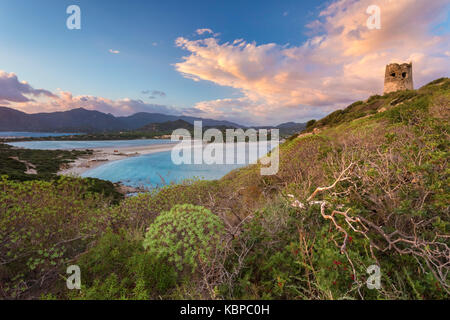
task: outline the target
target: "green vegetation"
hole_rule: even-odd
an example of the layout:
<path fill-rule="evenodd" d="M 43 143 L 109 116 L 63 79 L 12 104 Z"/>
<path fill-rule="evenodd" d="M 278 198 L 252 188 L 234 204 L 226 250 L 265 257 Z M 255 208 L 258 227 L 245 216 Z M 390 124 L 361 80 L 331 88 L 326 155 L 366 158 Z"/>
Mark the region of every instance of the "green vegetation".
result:
<path fill-rule="evenodd" d="M 111 220 L 105 220 L 101 213 L 101 208 L 109 204 L 101 195 L 89 192 L 86 186 L 81 181 L 68 178 L 60 178 L 56 183 L 40 181 L 13 182 L 2 176 L 0 183 L 0 244 L 0 279 L 1 286 L 0 290 L 3 296 L 14 298 L 20 297 L 24 293 L 32 292 L 39 288 L 39 284 L 57 280 L 55 272 L 61 265 L 65 265 L 77 255 L 85 251 L 89 243 L 100 231 L 115 223 Z"/>
<path fill-rule="evenodd" d="M 211 261 L 210 257 L 217 252 L 221 240 L 224 227 L 222 221 L 208 210 L 202 207 L 185 204 L 174 206 L 170 211 L 161 213 L 150 226 L 143 244 L 150 254 L 154 254 L 157 258 L 167 260 L 168 263 L 176 266 L 177 270 L 182 271 L 186 265 L 194 272 L 200 262 L 210 266 Z"/>
<path fill-rule="evenodd" d="M 12 179 L 21 181 L 32 180 L 41 180 L 39 179 L 47 180 L 55 177 L 57 173 L 60 169 L 61 165 L 71 162 L 80 156 L 92 154 L 92 150 L 80 151 L 75 150 L 71 151 L 59 150 L 36 150 L 15 148 L 9 145 L 0 143 L 0 175 L 7 175 Z M 37 174 L 26 174 L 27 169 L 34 169 Z"/>
<path fill-rule="evenodd" d="M 69 296 L 73 299 L 86 299 L 91 300 L 102 299 L 155 299 L 168 294 L 170 289 L 175 287 L 177 279 L 177 274 L 174 269 L 144 250 L 141 239 L 134 239 L 124 231 L 114 233 L 110 231 L 100 238 L 97 245 L 79 259 L 78 264 L 83 271 L 83 286 L 81 292 L 74 292 Z"/>
<path fill-rule="evenodd" d="M 314 124 L 315 126 L 316 120 L 312 119 L 313 120 L 309 120 L 306 124 L 306 129 L 308 129 L 312 127 Z"/>
<path fill-rule="evenodd" d="M 449 151 L 450 79 L 439 79 L 416 91 L 408 91 L 373 97 L 308 125 L 306 131 L 315 133 L 294 136 L 280 146 L 280 171 L 274 176 L 260 176 L 258 164 L 236 170 L 217 181 L 189 181 L 125 199 L 115 206 L 101 194 L 91 192 L 82 184 L 63 179 L 53 183 L 32 181 L 14 182 L 4 178 L 0 184 L 0 294 L 6 298 L 121 299 L 449 299 L 448 258 L 450 254 L 450 177 L 448 167 Z M 82 291 L 70 291 L 65 288 L 65 269 L 71 263 L 81 267 Z M 381 290 L 367 289 L 367 268 L 375 263 L 381 269 Z"/>
<path fill-rule="evenodd" d="M 29 181 L 33 180 L 40 181 L 51 181 L 56 182 L 59 178 L 57 174 L 61 166 L 69 163 L 79 157 L 92 154 L 92 150 L 74 150 L 70 151 L 66 150 L 39 150 L 15 148 L 9 145 L 0 143 L 0 176 L 8 176 L 10 180 L 19 181 Z M 117 203 L 123 199 L 123 195 L 119 193 L 113 183 L 94 178 L 87 178 L 83 179 L 77 179 L 87 187 L 87 191 L 102 194 L 107 197 L 112 198 L 114 203 Z M 70 178 L 76 183 L 77 178 Z"/>

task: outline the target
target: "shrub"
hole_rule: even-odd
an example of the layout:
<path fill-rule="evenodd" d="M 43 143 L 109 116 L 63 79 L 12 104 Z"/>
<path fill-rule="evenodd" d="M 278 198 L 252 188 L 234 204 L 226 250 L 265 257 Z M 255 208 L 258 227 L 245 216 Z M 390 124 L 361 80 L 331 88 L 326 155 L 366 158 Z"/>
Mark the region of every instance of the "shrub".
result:
<path fill-rule="evenodd" d="M 313 126 L 316 122 L 316 120 L 314 119 L 310 120 L 306 123 L 306 129 L 307 129 Z"/>
<path fill-rule="evenodd" d="M 180 271 L 187 267 L 194 272 L 197 267 L 199 262 L 204 263 L 208 263 L 210 257 L 219 247 L 221 237 L 224 231 L 224 227 L 221 220 L 209 210 L 199 206 L 185 204 L 175 206 L 169 211 L 163 212 L 156 218 L 154 222 L 149 228 L 144 241 L 144 247 L 152 254 L 156 255 L 157 258 L 164 259 L 175 266 Z"/>
<path fill-rule="evenodd" d="M 368 103 L 374 102 L 374 101 L 379 99 L 382 98 L 381 96 L 377 94 L 378 95 L 374 95 L 368 98 L 370 99 L 367 100 L 367 104 Z"/>
<path fill-rule="evenodd" d="M 97 244 L 77 261 L 81 271 L 82 291 L 71 294 L 71 299 L 114 299 L 133 299 L 140 300 L 155 299 L 166 294 L 175 284 L 177 274 L 173 268 L 144 250 L 141 240 L 133 238 L 123 230 L 118 233 L 108 232 L 99 240 Z"/>
<path fill-rule="evenodd" d="M 66 266 L 73 257 L 85 251 L 88 243 L 103 231 L 111 220 L 107 221 L 100 209 L 109 204 L 104 198 L 97 194 L 90 193 L 82 180 L 62 178 L 56 182 L 35 181 L 19 182 L 10 181 L 3 176 L 0 180 L 0 244 L 0 294 L 6 298 L 20 298 L 29 294 L 53 279 L 62 266 Z"/>

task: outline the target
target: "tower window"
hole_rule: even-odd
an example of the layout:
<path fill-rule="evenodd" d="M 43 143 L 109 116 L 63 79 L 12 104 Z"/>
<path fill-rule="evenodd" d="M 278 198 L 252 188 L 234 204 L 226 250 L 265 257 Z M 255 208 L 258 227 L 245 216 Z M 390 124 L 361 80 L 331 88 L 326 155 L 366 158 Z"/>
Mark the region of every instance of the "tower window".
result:
<path fill-rule="evenodd" d="M 406 78 L 407 73 L 405 72 L 403 72 L 402 75 L 403 78 Z"/>
<path fill-rule="evenodd" d="M 396 76 L 396 73 L 391 73 L 391 76 L 394 77 Z"/>

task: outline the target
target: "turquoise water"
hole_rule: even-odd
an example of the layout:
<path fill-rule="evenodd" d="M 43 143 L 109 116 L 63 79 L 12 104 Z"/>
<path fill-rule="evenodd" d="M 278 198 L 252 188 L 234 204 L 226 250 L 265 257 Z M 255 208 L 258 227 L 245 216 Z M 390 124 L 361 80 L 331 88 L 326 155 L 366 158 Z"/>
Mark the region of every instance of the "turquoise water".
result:
<path fill-rule="evenodd" d="M 171 183 L 179 183 L 186 179 L 197 178 L 208 180 L 219 179 L 234 169 L 244 166 L 246 164 L 234 165 L 186 165 L 188 164 L 175 165 L 171 160 L 171 151 L 160 152 L 108 163 L 86 172 L 81 176 L 97 178 L 114 182 L 122 182 L 123 184 L 135 187 L 144 187 L 151 188 Z"/>
<path fill-rule="evenodd" d="M 17 147 L 25 148 L 30 149 L 53 150 L 57 150 L 88 149 L 100 148 L 113 147 L 125 147 L 142 146 L 171 143 L 171 140 L 151 139 L 141 139 L 139 140 L 122 140 L 100 141 L 29 141 L 9 143 L 7 144 Z"/>
<path fill-rule="evenodd" d="M 52 137 L 63 136 L 78 135 L 81 133 L 56 133 L 36 132 L 19 132 L 7 131 L 5 132 L 0 132 L 0 137 L 32 137 L 30 138 L 39 137 Z"/>
<path fill-rule="evenodd" d="M 171 151 L 167 151 L 144 155 L 106 163 L 96 168 L 85 172 L 82 176 L 97 178 L 114 182 L 121 182 L 126 185 L 137 187 L 143 187 L 152 188 L 171 183 L 178 183 L 188 179 L 196 178 L 208 180 L 212 180 L 219 179 L 231 171 L 255 162 L 275 146 L 269 145 L 261 148 L 252 159 L 249 159 L 250 150 L 257 147 L 257 144 L 244 144 L 245 148 L 237 148 L 233 145 L 227 145 L 223 150 L 223 159 L 226 159 L 226 155 L 230 148 L 234 149 L 234 164 L 186 164 L 176 165 L 172 160 Z M 49 150 L 62 149 L 89 149 L 111 147 L 115 148 L 174 143 L 169 140 L 147 139 L 141 140 L 88 141 L 32 141 L 9 143 L 11 145 L 18 147 L 33 149 L 45 149 Z"/>
<path fill-rule="evenodd" d="M 108 163 L 86 172 L 81 176 L 97 178 L 114 182 L 122 182 L 123 184 L 135 187 L 143 187 L 152 188 L 165 185 L 171 183 L 179 183 L 186 179 L 197 178 L 207 180 L 212 180 L 219 179 L 231 171 L 255 162 L 248 157 L 249 150 L 248 145 L 244 150 L 235 149 L 235 164 L 184 164 L 176 165 L 172 160 L 171 151 L 160 152 Z M 266 154 L 272 147 L 268 146 L 265 152 L 261 151 L 260 157 Z M 226 150 L 230 150 L 228 145 Z M 236 161 L 239 157 L 241 161 Z"/>

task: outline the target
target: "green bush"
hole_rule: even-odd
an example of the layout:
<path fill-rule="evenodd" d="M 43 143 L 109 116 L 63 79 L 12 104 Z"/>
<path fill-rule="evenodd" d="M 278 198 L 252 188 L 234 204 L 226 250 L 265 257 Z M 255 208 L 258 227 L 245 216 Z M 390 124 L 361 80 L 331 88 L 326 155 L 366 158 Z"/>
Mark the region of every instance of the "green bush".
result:
<path fill-rule="evenodd" d="M 0 292 L 7 298 L 18 298 L 28 294 L 35 289 L 35 284 L 51 281 L 53 275 L 57 273 L 61 267 L 66 267 L 71 259 L 85 250 L 89 242 L 98 235 L 102 233 L 113 220 L 105 217 L 101 209 L 109 204 L 101 195 L 89 192 L 86 185 L 82 180 L 63 177 L 56 182 L 36 181 L 17 182 L 9 180 L 3 176 L 0 180 L 0 244 Z"/>
<path fill-rule="evenodd" d="M 81 271 L 82 291 L 70 294 L 71 299 L 105 300 L 130 299 L 140 300 L 155 299 L 166 294 L 176 284 L 177 274 L 173 268 L 144 250 L 141 239 L 133 239 L 124 230 L 118 233 L 108 232 L 99 240 L 97 244 L 77 261 Z"/>
<path fill-rule="evenodd" d="M 313 126 L 316 122 L 316 120 L 314 119 L 310 120 L 306 123 L 306 129 L 307 129 Z"/>
<path fill-rule="evenodd" d="M 221 220 L 209 210 L 199 206 L 185 204 L 175 206 L 169 211 L 163 212 L 156 218 L 154 222 L 149 228 L 144 241 L 144 246 L 150 254 L 154 254 L 157 258 L 166 260 L 180 271 L 187 267 L 193 272 L 197 267 L 199 262 L 208 264 L 211 256 L 218 249 L 220 249 L 220 241 L 224 231 L 224 227 Z"/>

